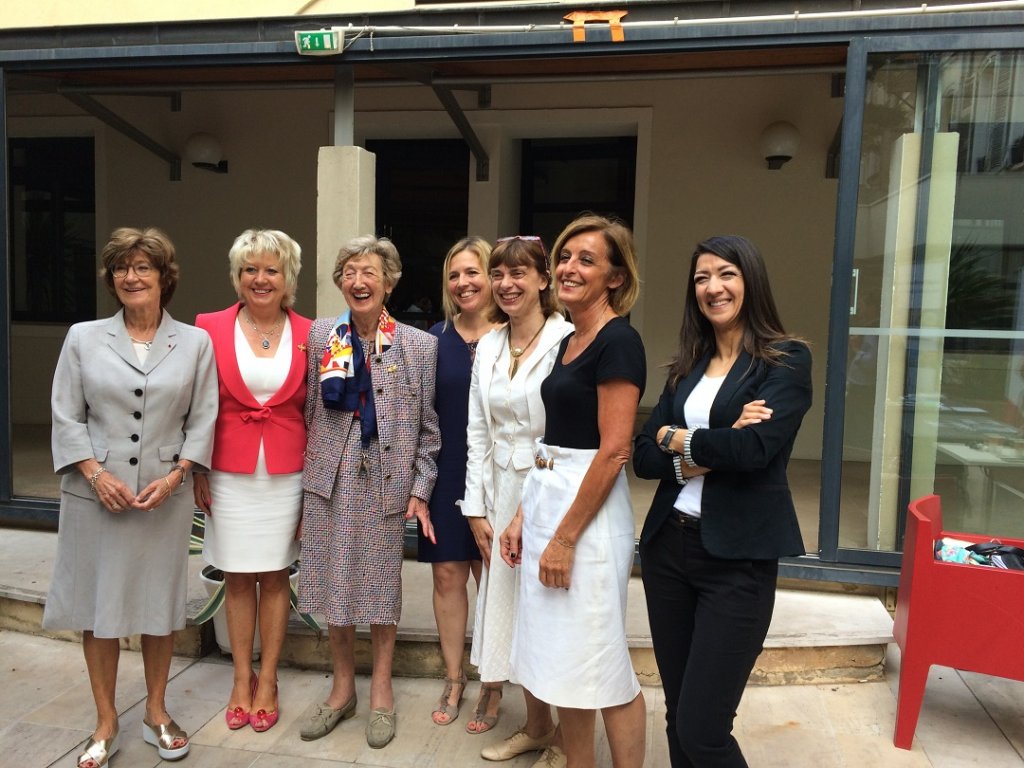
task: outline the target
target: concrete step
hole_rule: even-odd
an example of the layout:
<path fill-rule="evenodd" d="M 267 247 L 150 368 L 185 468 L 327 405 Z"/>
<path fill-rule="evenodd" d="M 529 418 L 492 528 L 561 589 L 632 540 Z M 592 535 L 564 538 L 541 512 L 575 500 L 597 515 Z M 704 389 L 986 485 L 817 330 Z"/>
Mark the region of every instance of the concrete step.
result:
<path fill-rule="evenodd" d="M 751 677 L 751 683 L 768 685 L 877 680 L 884 676 L 885 645 L 892 641 L 892 619 L 880 600 L 874 596 L 817 591 L 804 588 L 779 590 L 774 616 L 764 649 Z M 56 533 L 5 529 L 0 537 L 0 628 L 76 641 L 77 632 L 51 633 L 40 628 L 56 547 Z M 408 560 L 403 565 L 403 616 L 399 625 L 394 670 L 398 676 L 441 677 L 445 676 L 432 610 L 432 586 L 430 565 Z M 627 634 L 633 663 L 642 684 L 657 685 L 660 681 L 652 650 L 642 584 L 637 576 L 629 584 Z M 327 670 L 331 667 L 326 632 L 317 634 L 293 617 L 283 651 L 283 662 L 296 667 Z M 217 649 L 211 622 L 199 626 L 190 621 L 187 629 L 176 634 L 175 653 L 197 658 Z M 206 602 L 205 590 L 198 577 L 204 562 L 194 556 L 190 565 L 189 616 L 195 616 Z M 361 673 L 369 672 L 371 659 L 368 627 L 357 629 L 356 664 Z M 124 640 L 126 648 L 138 648 L 138 637 Z M 467 629 L 466 668 L 470 639 L 472 626 Z M 470 604 L 475 603 L 475 589 L 470 585 Z"/>

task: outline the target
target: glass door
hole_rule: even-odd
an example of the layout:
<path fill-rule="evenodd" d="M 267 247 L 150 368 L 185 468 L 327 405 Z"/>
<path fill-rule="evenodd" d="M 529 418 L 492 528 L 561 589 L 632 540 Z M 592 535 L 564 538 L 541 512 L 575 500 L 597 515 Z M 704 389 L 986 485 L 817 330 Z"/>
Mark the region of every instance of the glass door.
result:
<path fill-rule="evenodd" d="M 826 462 L 838 479 L 823 496 L 823 510 L 836 513 L 821 546 L 824 559 L 897 565 L 908 500 L 933 492 L 942 496 L 945 528 L 1001 536 L 1024 536 L 1024 141 L 1024 52 L 1013 49 L 871 51 L 869 42 L 850 55 L 860 57 L 860 76 L 846 100 L 856 97 L 860 117 L 848 116 L 843 140 L 856 139 L 855 149 L 844 156 L 845 195 L 840 191 L 841 220 L 837 228 L 837 276 L 833 288 L 833 360 L 841 359 L 830 376 L 830 411 L 842 400 L 842 419 L 827 419 Z"/>

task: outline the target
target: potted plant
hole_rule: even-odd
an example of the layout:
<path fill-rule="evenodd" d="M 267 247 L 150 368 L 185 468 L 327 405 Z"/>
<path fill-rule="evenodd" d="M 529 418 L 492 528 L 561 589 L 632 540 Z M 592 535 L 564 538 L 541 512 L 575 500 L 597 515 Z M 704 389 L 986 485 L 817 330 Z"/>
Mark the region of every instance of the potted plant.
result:
<path fill-rule="evenodd" d="M 200 577 L 206 588 L 209 598 L 207 602 L 195 617 L 195 623 L 200 624 L 213 619 L 216 642 L 222 653 L 230 655 L 230 644 L 226 618 L 221 611 L 226 596 L 224 573 L 210 564 L 202 569 Z M 304 623 L 320 636 L 322 629 L 314 617 L 298 610 L 297 583 L 300 562 L 296 561 L 289 567 L 290 603 L 292 608 Z M 195 510 L 189 549 L 189 555 L 202 554 L 206 520 L 202 511 Z M 253 660 L 259 659 L 260 651 L 260 639 L 258 631 L 254 637 L 253 652 Z"/>

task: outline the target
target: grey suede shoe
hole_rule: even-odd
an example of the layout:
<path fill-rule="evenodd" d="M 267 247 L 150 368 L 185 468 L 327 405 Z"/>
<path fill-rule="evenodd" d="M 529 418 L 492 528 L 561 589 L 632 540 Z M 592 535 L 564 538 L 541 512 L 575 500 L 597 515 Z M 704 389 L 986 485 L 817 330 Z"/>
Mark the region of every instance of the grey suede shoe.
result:
<path fill-rule="evenodd" d="M 378 708 L 371 710 L 370 717 L 366 730 L 367 744 L 372 748 L 382 748 L 392 741 L 395 736 L 396 728 L 396 711 Z"/>
<path fill-rule="evenodd" d="M 357 698 L 354 693 L 352 698 L 339 709 L 334 709 L 325 703 L 313 706 L 303 716 L 303 725 L 300 731 L 300 739 L 307 741 L 315 740 L 324 737 L 333 730 L 341 720 L 351 718 L 355 713 Z"/>

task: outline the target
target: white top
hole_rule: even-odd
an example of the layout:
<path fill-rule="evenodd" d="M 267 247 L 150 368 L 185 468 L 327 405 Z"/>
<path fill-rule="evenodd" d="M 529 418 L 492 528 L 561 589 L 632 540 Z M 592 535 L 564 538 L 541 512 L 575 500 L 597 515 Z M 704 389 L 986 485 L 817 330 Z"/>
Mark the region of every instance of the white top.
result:
<path fill-rule="evenodd" d="M 704 375 L 689 395 L 684 405 L 685 420 L 688 429 L 708 428 L 711 407 L 725 379 L 725 375 L 718 377 L 711 377 Z M 701 503 L 704 475 L 691 478 L 682 488 L 677 496 L 674 506 L 676 510 L 697 518 L 701 517 Z"/>
<path fill-rule="evenodd" d="M 291 366 L 291 324 L 287 322 L 282 324 L 281 339 L 274 356 L 267 358 L 256 356 L 246 338 L 240 322 L 236 320 L 234 337 L 236 357 L 242 379 L 259 404 L 264 405 L 284 384 Z"/>
<path fill-rule="evenodd" d="M 132 345 L 140 365 L 144 365 L 146 361 L 152 342 L 138 342 L 133 340 Z"/>

